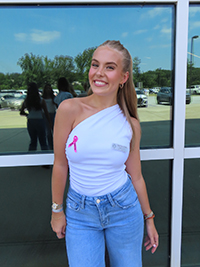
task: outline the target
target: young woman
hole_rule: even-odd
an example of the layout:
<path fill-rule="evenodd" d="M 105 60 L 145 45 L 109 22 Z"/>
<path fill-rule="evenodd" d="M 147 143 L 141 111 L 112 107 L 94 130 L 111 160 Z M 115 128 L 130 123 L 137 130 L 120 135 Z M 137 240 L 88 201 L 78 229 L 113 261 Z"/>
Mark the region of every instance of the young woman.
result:
<path fill-rule="evenodd" d="M 54 151 L 55 157 L 52 178 L 52 216 L 51 225 L 58 238 L 66 238 L 66 247 L 70 267 L 105 267 L 104 253 L 107 246 L 111 267 L 137 267 L 142 266 L 142 255 L 141 257 L 144 219 L 146 224 L 147 234 L 145 243 L 146 249 L 154 253 L 158 246 L 158 235 L 154 223 L 154 214 L 150 207 L 145 184 L 141 171 L 140 152 L 140 139 L 141 131 L 137 113 L 137 100 L 132 77 L 132 59 L 128 51 L 123 47 L 119 41 L 107 41 L 96 49 L 93 55 L 89 76 L 90 88 L 92 93 L 86 97 L 67 100 L 62 103 L 57 112 L 54 131 Z M 66 212 L 66 218 L 63 209 L 63 196 L 69 168 L 70 182 L 67 199 Z"/>

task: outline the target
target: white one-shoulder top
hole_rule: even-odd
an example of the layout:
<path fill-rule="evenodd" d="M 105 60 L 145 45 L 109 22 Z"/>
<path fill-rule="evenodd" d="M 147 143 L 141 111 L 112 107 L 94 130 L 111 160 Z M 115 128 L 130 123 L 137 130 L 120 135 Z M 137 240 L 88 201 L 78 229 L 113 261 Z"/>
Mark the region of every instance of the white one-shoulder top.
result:
<path fill-rule="evenodd" d="M 132 136 L 132 130 L 126 118 L 120 108 L 118 104 L 115 105 L 102 110 L 80 122 L 71 132 L 66 143 L 66 148 L 65 150 L 68 161 L 70 173 L 70 184 L 73 189 L 80 194 L 88 196 L 99 196 L 107 194 L 113 191 L 124 184 L 127 179 L 127 174 L 125 170 L 125 163 L 128 157 L 130 150 L 130 143 Z"/>

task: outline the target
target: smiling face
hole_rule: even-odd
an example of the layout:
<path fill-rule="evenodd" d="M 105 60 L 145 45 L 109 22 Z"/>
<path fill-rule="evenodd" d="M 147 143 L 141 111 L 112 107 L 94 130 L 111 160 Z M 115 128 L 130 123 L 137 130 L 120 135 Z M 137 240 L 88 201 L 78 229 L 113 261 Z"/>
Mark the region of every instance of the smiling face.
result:
<path fill-rule="evenodd" d="M 125 83 L 128 78 L 128 72 L 124 73 L 122 69 L 122 56 L 120 52 L 107 46 L 102 46 L 98 48 L 94 52 L 89 73 L 89 80 L 93 93 L 103 96 L 113 95 L 117 95 L 117 92 L 119 88 L 119 85 Z"/>

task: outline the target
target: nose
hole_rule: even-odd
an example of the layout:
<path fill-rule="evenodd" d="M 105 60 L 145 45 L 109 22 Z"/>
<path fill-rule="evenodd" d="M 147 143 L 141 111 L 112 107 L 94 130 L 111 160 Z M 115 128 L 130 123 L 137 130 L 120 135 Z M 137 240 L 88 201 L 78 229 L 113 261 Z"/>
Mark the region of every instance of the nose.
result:
<path fill-rule="evenodd" d="M 103 76 L 104 72 L 104 71 L 103 67 L 99 66 L 98 70 L 97 68 L 97 73 L 96 74 L 100 76 Z"/>

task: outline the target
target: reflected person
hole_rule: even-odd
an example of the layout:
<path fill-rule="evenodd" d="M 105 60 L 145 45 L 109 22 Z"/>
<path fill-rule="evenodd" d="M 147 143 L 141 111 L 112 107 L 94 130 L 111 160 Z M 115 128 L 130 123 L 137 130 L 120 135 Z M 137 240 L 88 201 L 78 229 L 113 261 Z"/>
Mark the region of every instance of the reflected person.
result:
<path fill-rule="evenodd" d="M 53 131 L 52 133 L 53 128 L 56 111 L 56 110 L 58 106 L 54 101 L 55 97 L 53 90 L 50 84 L 46 83 L 43 90 L 43 93 L 42 97 L 45 101 L 49 115 L 51 122 L 52 129 L 50 126 L 47 118 L 45 116 L 46 130 L 47 138 L 49 149 L 53 150 Z"/>
<path fill-rule="evenodd" d="M 30 138 L 29 151 L 36 151 L 37 149 L 37 145 L 38 139 L 40 144 L 41 150 L 48 150 L 48 147 L 46 139 L 46 132 L 44 116 L 46 116 L 50 126 L 51 128 L 51 123 L 47 109 L 45 101 L 41 98 L 39 93 L 37 84 L 35 82 L 31 82 L 28 86 L 27 95 L 24 101 L 20 110 L 20 115 L 28 117 L 27 118 L 27 128 Z"/>
<path fill-rule="evenodd" d="M 60 77 L 58 81 L 58 88 L 59 92 L 57 96 L 55 97 L 54 102 L 59 106 L 62 101 L 66 99 L 73 98 L 73 96 L 71 92 L 70 92 L 71 90 L 70 85 L 68 81 L 65 77 Z"/>

